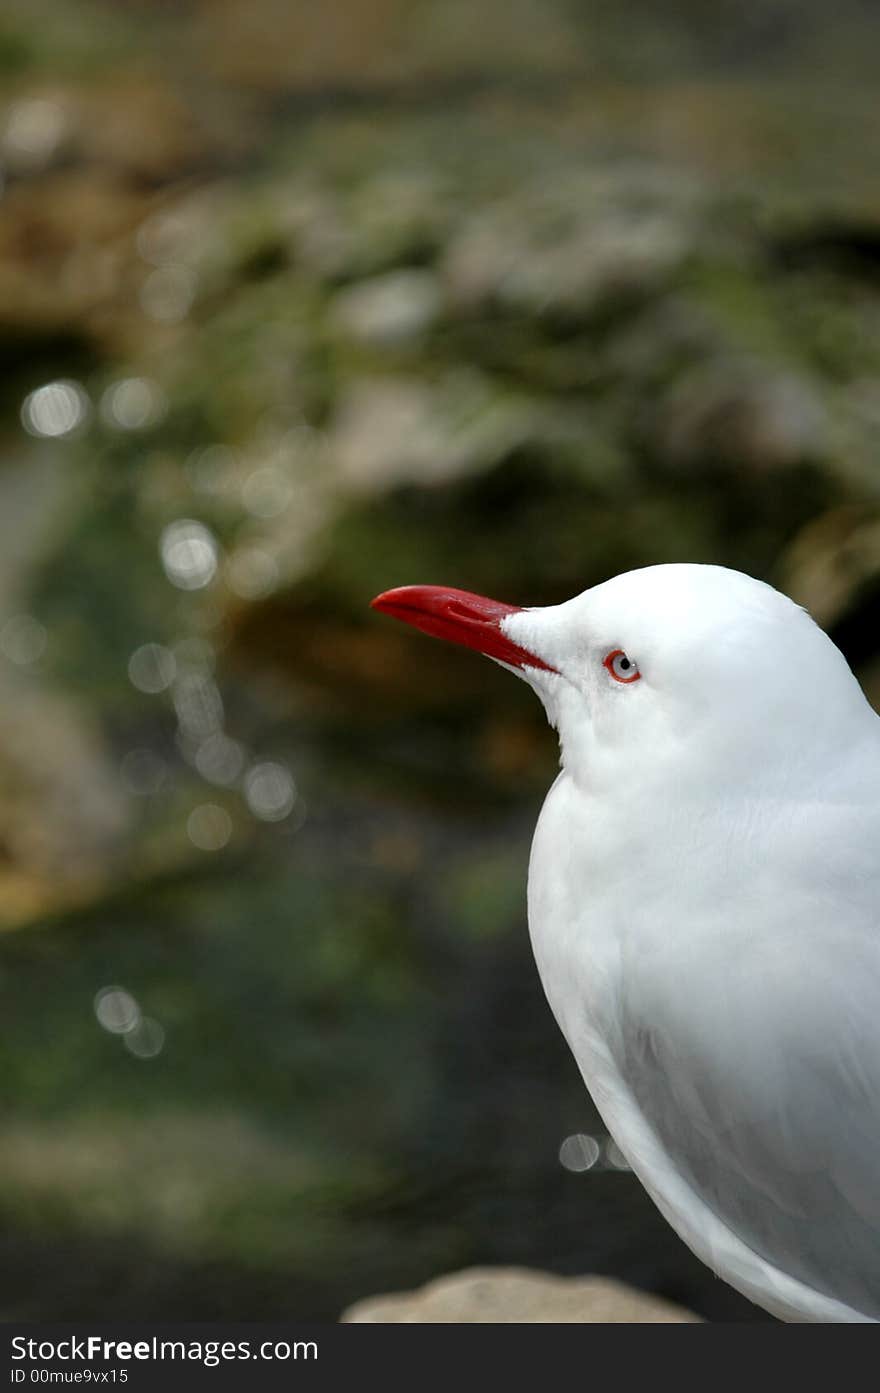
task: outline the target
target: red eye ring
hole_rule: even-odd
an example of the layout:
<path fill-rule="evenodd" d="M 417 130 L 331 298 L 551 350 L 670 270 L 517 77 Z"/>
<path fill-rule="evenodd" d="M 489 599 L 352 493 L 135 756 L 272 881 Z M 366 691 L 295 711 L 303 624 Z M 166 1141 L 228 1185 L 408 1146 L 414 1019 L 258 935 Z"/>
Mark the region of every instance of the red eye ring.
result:
<path fill-rule="evenodd" d="M 610 652 L 603 660 L 603 665 L 614 680 L 622 684 L 630 684 L 638 680 L 641 676 L 639 669 L 628 657 L 624 650 L 617 649 Z M 620 658 L 627 666 L 621 670 Z"/>

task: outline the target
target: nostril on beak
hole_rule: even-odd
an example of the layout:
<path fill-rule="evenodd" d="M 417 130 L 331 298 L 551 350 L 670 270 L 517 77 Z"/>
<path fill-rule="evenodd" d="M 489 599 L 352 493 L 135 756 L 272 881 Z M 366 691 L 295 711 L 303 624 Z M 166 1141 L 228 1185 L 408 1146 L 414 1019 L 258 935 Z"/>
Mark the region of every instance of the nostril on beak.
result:
<path fill-rule="evenodd" d="M 458 602 L 454 601 L 448 605 L 447 612 L 450 617 L 459 618 L 465 621 L 472 622 L 497 622 L 497 619 L 487 619 L 486 615 L 479 612 L 476 608 L 472 608 Z"/>

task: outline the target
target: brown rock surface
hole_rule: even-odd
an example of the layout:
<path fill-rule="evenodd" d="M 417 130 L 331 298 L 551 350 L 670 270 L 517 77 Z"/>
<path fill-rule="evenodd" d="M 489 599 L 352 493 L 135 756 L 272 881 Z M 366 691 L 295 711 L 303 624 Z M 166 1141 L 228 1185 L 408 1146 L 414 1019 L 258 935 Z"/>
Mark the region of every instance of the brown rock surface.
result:
<path fill-rule="evenodd" d="M 473 1268 L 439 1278 L 414 1291 L 382 1295 L 358 1301 L 340 1316 L 345 1323 L 697 1323 L 700 1317 L 655 1296 L 640 1292 L 612 1280 L 593 1276 L 569 1278 L 526 1268 Z"/>

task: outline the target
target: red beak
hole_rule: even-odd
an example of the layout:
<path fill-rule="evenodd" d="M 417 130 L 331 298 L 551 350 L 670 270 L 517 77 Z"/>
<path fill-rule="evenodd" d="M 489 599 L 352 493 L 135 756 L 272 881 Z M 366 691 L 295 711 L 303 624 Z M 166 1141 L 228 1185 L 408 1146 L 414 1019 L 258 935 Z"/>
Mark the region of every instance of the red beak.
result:
<path fill-rule="evenodd" d="M 500 602 L 465 591 L 441 586 L 406 586 L 384 592 L 370 602 L 373 608 L 437 637 L 471 648 L 514 667 L 531 667 L 552 671 L 556 670 L 540 658 L 512 642 L 501 630 L 501 621 L 507 616 L 521 611 L 521 607 Z"/>

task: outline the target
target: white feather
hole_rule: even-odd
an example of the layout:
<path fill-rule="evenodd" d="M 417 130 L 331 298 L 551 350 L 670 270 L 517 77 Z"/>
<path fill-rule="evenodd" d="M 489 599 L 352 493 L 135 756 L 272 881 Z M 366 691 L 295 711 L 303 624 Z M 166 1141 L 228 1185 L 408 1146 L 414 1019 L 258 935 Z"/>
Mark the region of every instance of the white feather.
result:
<path fill-rule="evenodd" d="M 507 636 L 559 670 L 524 670 L 559 730 L 564 768 L 546 800 L 535 835 L 529 873 L 529 923 L 536 959 L 549 1002 L 609 1130 L 665 1216 L 694 1251 L 732 1285 L 773 1313 L 793 1320 L 874 1321 L 880 1317 L 880 724 L 838 650 L 804 612 L 769 587 L 721 567 L 663 566 L 626 574 L 555 608 L 514 613 L 502 622 Z M 601 660 L 618 647 L 639 665 L 641 680 L 615 684 Z"/>

